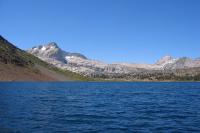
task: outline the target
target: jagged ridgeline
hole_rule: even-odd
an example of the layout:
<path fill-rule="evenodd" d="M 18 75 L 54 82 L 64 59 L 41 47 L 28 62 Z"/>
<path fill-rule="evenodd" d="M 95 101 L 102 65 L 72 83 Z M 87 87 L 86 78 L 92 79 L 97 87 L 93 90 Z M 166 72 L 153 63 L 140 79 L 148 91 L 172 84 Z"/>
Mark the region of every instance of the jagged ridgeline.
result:
<path fill-rule="evenodd" d="M 77 53 L 72 53 L 66 52 L 60 48 L 58 46 L 56 43 L 52 43 L 45 45 L 41 46 L 37 46 L 29 49 L 26 51 L 49 63 L 63 70 L 68 70 L 78 74 L 85 75 L 96 78 L 110 79 L 141 80 L 151 80 L 155 81 L 162 80 L 197 80 L 199 79 L 193 76 L 199 76 L 200 62 L 199 58 L 193 60 L 189 58 L 185 57 L 177 58 L 173 58 L 168 55 L 164 57 L 154 64 L 140 63 L 106 63 L 91 59 L 86 58 L 84 55 Z M 183 78 L 186 77 L 188 78 Z"/>
<path fill-rule="evenodd" d="M 94 81 L 94 79 L 92 78 L 76 74 L 72 72 L 66 70 L 64 71 L 54 66 L 23 50 L 22 50 L 15 46 L 5 39 L 0 35 L 0 71 L 1 75 L 0 80 L 2 81 L 23 80 L 26 75 L 30 80 L 31 81 L 44 81 L 69 81 L 73 80 L 82 81 Z M 23 78 L 19 79 L 13 78 L 17 75 L 16 74 L 20 77 L 20 76 Z"/>
<path fill-rule="evenodd" d="M 130 81 L 200 81 L 200 59 L 198 58 L 194 60 L 186 57 L 177 58 L 173 58 L 168 55 L 164 57 L 155 64 L 139 63 L 106 63 L 86 58 L 85 56 L 79 53 L 74 53 L 66 52 L 58 47 L 57 43 L 51 43 L 43 46 L 39 46 L 31 48 L 26 51 L 20 49 L 15 46 L 1 36 L 0 37 L 0 81 L 15 80 L 20 80 L 17 76 L 21 77 L 21 80 L 38 81 L 67 81 L 71 80 L 86 81 L 113 80 Z"/>

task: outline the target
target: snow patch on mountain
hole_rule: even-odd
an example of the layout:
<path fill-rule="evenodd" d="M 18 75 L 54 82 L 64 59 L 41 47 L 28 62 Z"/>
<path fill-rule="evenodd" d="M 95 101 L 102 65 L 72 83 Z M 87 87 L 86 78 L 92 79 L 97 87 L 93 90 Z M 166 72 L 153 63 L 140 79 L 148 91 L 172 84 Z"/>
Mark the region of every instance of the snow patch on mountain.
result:
<path fill-rule="evenodd" d="M 41 50 L 43 50 L 43 51 L 47 49 L 43 46 Z"/>

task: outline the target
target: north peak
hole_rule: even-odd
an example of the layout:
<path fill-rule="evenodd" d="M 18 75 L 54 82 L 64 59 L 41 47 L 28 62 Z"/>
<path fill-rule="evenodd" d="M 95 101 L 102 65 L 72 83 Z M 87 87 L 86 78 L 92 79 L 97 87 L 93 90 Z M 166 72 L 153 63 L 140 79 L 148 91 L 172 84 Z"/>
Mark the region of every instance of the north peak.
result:
<path fill-rule="evenodd" d="M 45 46 L 52 47 L 56 47 L 57 49 L 58 45 L 54 42 L 48 44 Z"/>

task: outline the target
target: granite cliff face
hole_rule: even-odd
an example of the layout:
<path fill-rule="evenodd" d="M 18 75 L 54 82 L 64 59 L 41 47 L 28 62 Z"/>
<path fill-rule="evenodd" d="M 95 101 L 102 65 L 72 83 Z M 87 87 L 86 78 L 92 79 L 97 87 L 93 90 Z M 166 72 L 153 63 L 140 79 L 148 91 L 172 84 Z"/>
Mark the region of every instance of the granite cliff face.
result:
<path fill-rule="evenodd" d="M 50 59 L 48 58 L 56 60 L 63 62 L 65 61 L 63 58 L 62 54 L 62 50 L 58 47 L 56 43 L 50 43 L 50 44 L 43 46 L 34 47 L 28 50 L 27 52 L 28 52 L 40 58 L 45 58 Z"/>
<path fill-rule="evenodd" d="M 28 52 L 53 65 L 64 70 L 69 70 L 73 72 L 85 75 L 100 74 L 121 74 L 134 73 L 150 71 L 158 70 L 167 71 L 173 71 L 177 69 L 184 69 L 196 67 L 200 67 L 200 62 L 199 58 L 193 60 L 186 57 L 178 58 L 175 59 L 168 55 L 164 57 L 156 63 L 155 64 L 137 63 L 106 63 L 95 60 L 87 59 L 84 55 L 77 53 L 72 53 L 66 52 L 62 50 L 58 47 L 56 43 L 50 43 L 50 44 L 42 46 L 34 47 L 27 50 L 27 52 Z"/>

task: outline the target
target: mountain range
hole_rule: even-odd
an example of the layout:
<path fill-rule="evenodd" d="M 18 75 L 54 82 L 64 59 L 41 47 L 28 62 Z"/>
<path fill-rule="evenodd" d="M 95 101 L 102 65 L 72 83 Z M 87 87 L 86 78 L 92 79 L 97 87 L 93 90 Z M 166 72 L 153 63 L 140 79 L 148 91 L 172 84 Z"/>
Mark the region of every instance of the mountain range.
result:
<path fill-rule="evenodd" d="M 84 55 L 77 53 L 70 53 L 63 50 L 59 48 L 57 44 L 53 42 L 53 43 L 48 44 L 43 46 L 39 46 L 28 49 L 27 52 L 63 70 L 68 70 L 79 74 L 91 76 L 94 75 L 103 74 L 107 75 L 120 74 L 125 74 L 136 73 L 147 72 L 149 73 L 155 71 L 170 72 L 174 72 L 179 69 L 183 69 L 196 68 L 200 67 L 200 58 L 193 60 L 187 57 L 176 58 L 172 58 L 172 57 L 168 55 L 164 57 L 154 64 L 140 63 L 107 63 L 101 62 L 97 60 L 87 59 Z"/>
<path fill-rule="evenodd" d="M 186 57 L 176 58 L 175 59 L 168 55 L 164 57 L 154 64 L 140 63 L 107 63 L 101 62 L 97 60 L 89 59 L 85 56 L 81 54 L 77 53 L 73 53 L 67 52 L 59 48 L 56 43 L 51 43 L 43 46 L 39 46 L 31 48 L 25 51 L 20 49 L 5 39 L 0 35 L 0 81 L 108 81 L 106 80 L 113 81 L 200 81 L 200 58 L 193 60 Z"/>
<path fill-rule="evenodd" d="M 78 81 L 93 81 L 94 79 L 80 75 L 75 74 L 69 71 L 63 71 L 48 63 L 43 61 L 36 57 L 23 50 L 20 49 L 8 41 L 0 35 L 0 81 Z M 57 55 L 54 55 L 55 59 L 58 59 L 57 56 L 59 56 L 59 52 Z"/>

